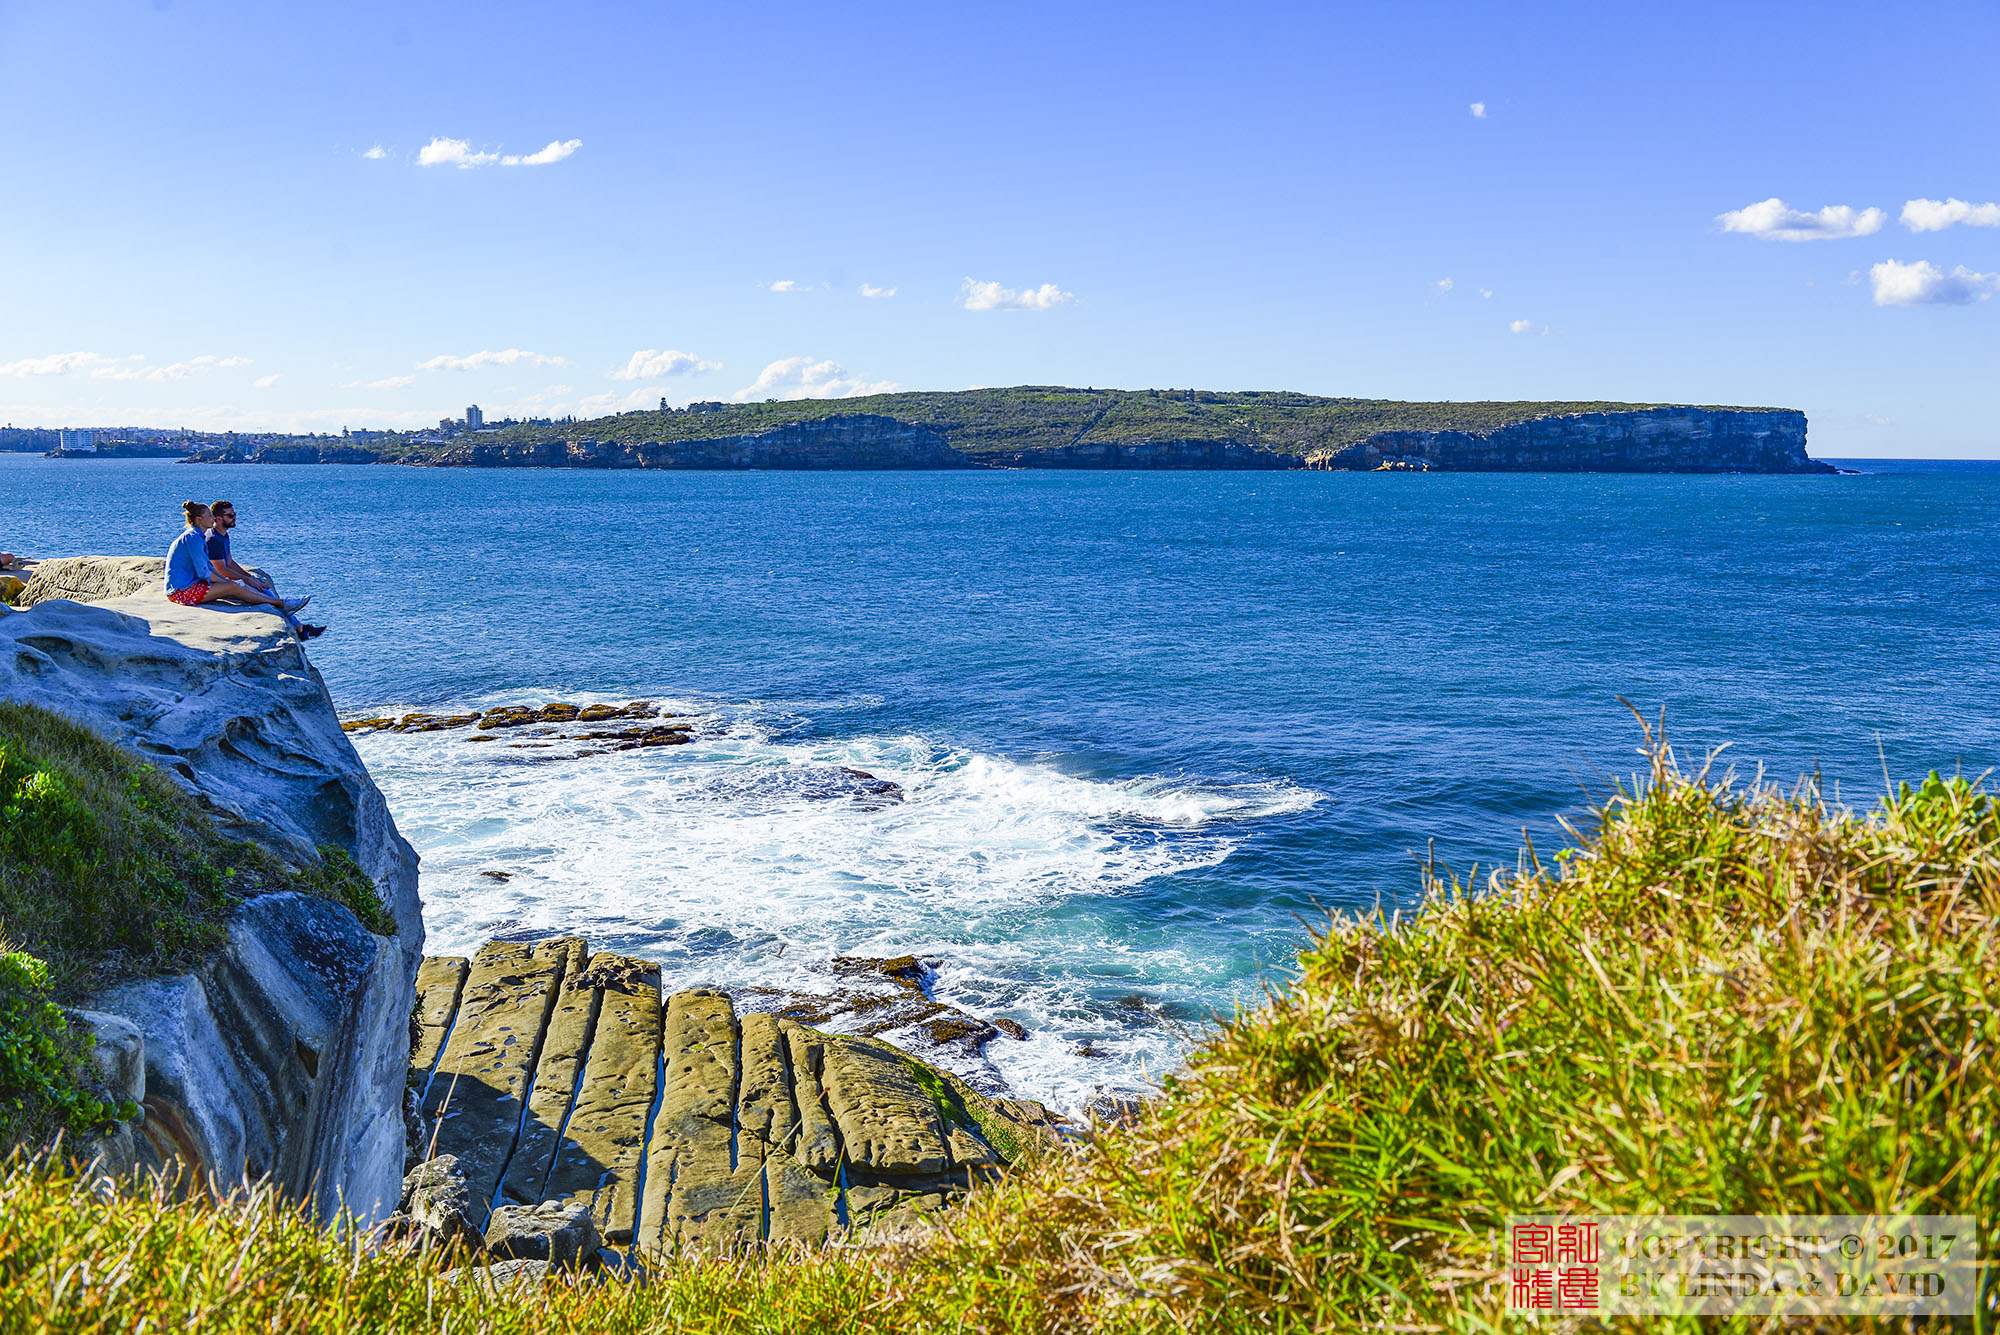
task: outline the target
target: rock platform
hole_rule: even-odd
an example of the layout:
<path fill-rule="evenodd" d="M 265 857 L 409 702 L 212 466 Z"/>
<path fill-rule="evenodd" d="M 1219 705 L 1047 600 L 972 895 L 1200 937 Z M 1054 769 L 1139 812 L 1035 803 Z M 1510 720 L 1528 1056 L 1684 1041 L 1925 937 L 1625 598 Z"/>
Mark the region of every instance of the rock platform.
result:
<path fill-rule="evenodd" d="M 469 1186 L 471 1227 L 484 1229 L 496 1208 L 547 1204 L 587 1206 L 605 1244 L 647 1258 L 691 1248 L 735 1250 L 771 1242 L 819 1245 L 847 1233 L 915 1229 L 994 1177 L 1037 1139 L 1054 1137 L 1055 1120 L 1039 1104 L 984 1096 L 954 1076 L 875 1039 L 824 1033 L 775 1015 L 737 1012 L 728 995 L 706 989 L 661 993 L 657 966 L 565 937 L 536 942 L 491 942 L 470 957 L 426 957 L 418 974 L 410 1080 L 421 1101 L 419 1160 L 453 1155 Z"/>

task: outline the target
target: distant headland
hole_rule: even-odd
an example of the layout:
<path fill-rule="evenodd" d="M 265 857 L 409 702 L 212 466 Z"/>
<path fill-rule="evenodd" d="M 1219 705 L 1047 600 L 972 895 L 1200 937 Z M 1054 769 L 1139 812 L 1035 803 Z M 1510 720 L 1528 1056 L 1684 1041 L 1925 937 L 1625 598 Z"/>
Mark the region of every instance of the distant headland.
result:
<path fill-rule="evenodd" d="M 1835 468 L 1807 456 L 1807 417 L 1794 409 L 1590 402 L 1422 402 L 1322 397 L 1283 391 L 1132 390 L 1023 386 L 950 392 L 905 392 L 846 399 L 693 404 L 581 421 L 486 422 L 476 407 L 427 431 L 293 436 L 99 431 L 89 453 L 100 457 L 181 456 L 197 462 L 398 464 L 432 466 L 784 470 L 1030 468 L 1111 469 L 1293 469 L 1438 471 L 1833 473 Z M 56 432 L 8 429 L 0 448 L 25 449 Z M 39 446 L 63 458 L 80 452 Z"/>

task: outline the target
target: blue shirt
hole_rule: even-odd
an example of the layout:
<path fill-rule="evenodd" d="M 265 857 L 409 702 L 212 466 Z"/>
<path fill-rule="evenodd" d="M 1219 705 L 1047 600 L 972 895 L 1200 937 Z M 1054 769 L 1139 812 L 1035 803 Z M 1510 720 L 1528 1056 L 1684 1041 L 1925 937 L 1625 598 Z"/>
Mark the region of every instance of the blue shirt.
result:
<path fill-rule="evenodd" d="M 228 534 L 212 528 L 206 535 L 205 548 L 211 563 L 231 559 L 230 539 Z"/>
<path fill-rule="evenodd" d="M 169 547 L 165 576 L 165 590 L 170 593 L 187 588 L 197 582 L 213 579 L 213 569 L 206 550 L 203 531 L 188 525 Z"/>

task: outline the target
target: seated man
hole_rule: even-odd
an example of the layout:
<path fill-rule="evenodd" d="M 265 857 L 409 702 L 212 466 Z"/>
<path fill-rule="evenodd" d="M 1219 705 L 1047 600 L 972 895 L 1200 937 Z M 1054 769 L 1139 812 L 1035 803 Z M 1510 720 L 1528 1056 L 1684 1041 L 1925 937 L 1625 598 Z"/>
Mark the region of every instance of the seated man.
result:
<path fill-rule="evenodd" d="M 212 503 L 209 509 L 212 522 L 206 537 L 206 550 L 211 564 L 216 572 L 247 587 L 275 596 L 275 584 L 259 577 L 233 560 L 229 533 L 238 522 L 232 501 L 221 500 Z M 300 623 L 289 610 L 283 614 L 301 640 L 309 640 L 325 632 L 326 627 Z M 297 604 L 302 607 L 304 599 Z"/>

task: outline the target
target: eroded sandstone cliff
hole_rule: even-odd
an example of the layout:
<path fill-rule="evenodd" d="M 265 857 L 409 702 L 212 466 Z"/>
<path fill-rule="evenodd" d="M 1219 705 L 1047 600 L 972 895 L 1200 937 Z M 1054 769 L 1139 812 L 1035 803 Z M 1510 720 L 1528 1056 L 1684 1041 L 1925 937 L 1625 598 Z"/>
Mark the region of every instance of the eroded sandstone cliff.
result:
<path fill-rule="evenodd" d="M 176 607 L 160 593 L 160 561 L 149 558 L 79 558 L 44 564 L 28 587 L 29 610 L 0 612 L 0 695 L 61 712 L 177 776 L 230 835 L 255 839 L 294 863 L 312 861 L 324 845 L 345 849 L 375 884 L 398 929 L 393 937 L 374 936 L 340 904 L 293 894 L 263 895 L 235 910 L 224 947 L 191 974 L 133 980 L 90 999 L 108 1059 L 144 1106 L 144 1120 L 122 1147 L 138 1167 L 177 1163 L 215 1186 L 269 1174 L 328 1218 L 343 1207 L 368 1220 L 395 1208 L 405 1152 L 403 1089 L 415 971 L 423 945 L 415 857 L 342 729 L 320 678 L 280 618 L 260 610 Z"/>
<path fill-rule="evenodd" d="M 1551 416 L 1479 433 L 1458 431 L 1394 431 L 1377 433 L 1356 444 L 1307 454 L 1304 465 L 1316 469 L 1369 469 L 1402 466 L 1445 471 L 1833 473 L 1835 468 L 1806 456 L 1807 419 L 1796 410 L 1727 410 L 1667 407 L 1639 411 Z"/>

